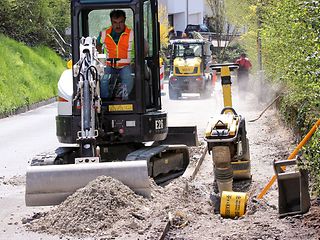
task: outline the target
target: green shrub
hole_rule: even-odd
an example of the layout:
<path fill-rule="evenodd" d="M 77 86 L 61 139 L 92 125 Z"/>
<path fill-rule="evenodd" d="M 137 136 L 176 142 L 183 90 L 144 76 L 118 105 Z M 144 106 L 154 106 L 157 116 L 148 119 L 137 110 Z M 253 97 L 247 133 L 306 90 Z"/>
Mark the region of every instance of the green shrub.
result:
<path fill-rule="evenodd" d="M 286 93 L 281 104 L 281 112 L 286 122 L 300 135 L 304 135 L 319 117 L 320 113 L 320 86 L 319 82 L 320 72 L 319 70 L 320 66 L 320 27 L 320 5 L 319 1 L 307 0 L 299 0 L 297 1 L 287 0 L 281 1 L 271 1 L 267 4 L 262 5 L 262 31 L 263 53 L 264 65 L 266 69 L 267 78 L 272 81 L 280 83 L 286 87 Z"/>
<path fill-rule="evenodd" d="M 306 135 L 313 125 L 316 123 L 320 116 L 320 27 L 320 1 L 310 0 L 284 0 L 280 1 L 271 1 L 262 6 L 263 12 L 263 24 L 262 33 L 264 65 L 269 79 L 275 82 L 280 82 L 286 86 L 286 92 L 280 105 L 280 111 L 286 123 L 291 126 L 300 138 Z M 320 131 L 318 130 L 309 142 L 302 152 L 303 158 L 302 167 L 309 170 L 313 189 L 316 194 L 320 197 Z"/>
<path fill-rule="evenodd" d="M 56 36 L 53 32 L 52 27 L 53 25 L 63 36 L 66 27 L 70 26 L 70 1 L 68 0 L 1 0 L 0 15 L 0 32 L 20 42 L 23 42 L 30 46 L 40 45 L 44 45 L 57 48 L 58 46 L 54 40 Z"/>
<path fill-rule="evenodd" d="M 281 104 L 280 110 L 285 121 L 298 135 L 305 135 L 310 129 L 319 117 L 320 111 L 320 84 L 316 83 L 309 83 L 299 84 L 290 88 L 283 98 Z"/>
<path fill-rule="evenodd" d="M 302 162 L 300 162 L 302 168 L 307 169 L 309 172 L 310 177 L 311 181 L 311 189 L 314 194 L 318 196 L 320 196 L 320 130 L 318 129 L 314 135 L 312 137 L 304 149 L 304 158 Z"/>

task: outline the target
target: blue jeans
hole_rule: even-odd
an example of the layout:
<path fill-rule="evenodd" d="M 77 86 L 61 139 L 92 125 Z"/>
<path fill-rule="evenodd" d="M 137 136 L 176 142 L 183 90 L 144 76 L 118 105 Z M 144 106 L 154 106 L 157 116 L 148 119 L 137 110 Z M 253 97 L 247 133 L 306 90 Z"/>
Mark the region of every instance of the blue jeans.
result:
<path fill-rule="evenodd" d="M 110 80 L 112 76 L 119 75 L 118 83 L 121 83 L 123 90 L 124 88 L 126 93 L 125 93 L 121 96 L 123 100 L 127 100 L 128 96 L 131 92 L 133 88 L 133 79 L 131 73 L 131 67 L 129 66 L 125 66 L 122 68 L 116 69 L 118 68 L 113 68 L 109 66 L 105 67 L 104 73 L 105 73 L 101 80 L 100 87 L 100 94 L 101 98 L 108 98 L 112 97 L 110 91 Z"/>

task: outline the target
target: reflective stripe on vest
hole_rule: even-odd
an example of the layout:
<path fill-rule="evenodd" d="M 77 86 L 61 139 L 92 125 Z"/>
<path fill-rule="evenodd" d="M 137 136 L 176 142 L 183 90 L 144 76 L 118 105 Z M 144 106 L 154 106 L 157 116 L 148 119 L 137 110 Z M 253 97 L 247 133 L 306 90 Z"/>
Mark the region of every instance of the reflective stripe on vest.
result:
<path fill-rule="evenodd" d="M 112 29 L 112 27 L 111 27 L 101 32 L 101 42 L 103 43 L 104 47 L 104 53 L 106 54 L 107 58 L 118 58 L 121 60 L 117 61 L 116 67 L 121 67 L 129 65 L 131 63 L 132 57 L 134 53 L 133 31 L 127 27 L 126 27 L 124 32 L 121 34 L 119 39 L 118 44 L 115 43 L 111 35 Z M 106 64 L 109 66 L 112 65 L 107 60 Z"/>

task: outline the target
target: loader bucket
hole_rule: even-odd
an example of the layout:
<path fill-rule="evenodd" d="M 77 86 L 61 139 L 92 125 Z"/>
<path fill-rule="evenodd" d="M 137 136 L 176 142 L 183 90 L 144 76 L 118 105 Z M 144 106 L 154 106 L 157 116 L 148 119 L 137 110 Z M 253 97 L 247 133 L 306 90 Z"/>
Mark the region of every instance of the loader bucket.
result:
<path fill-rule="evenodd" d="M 31 166 L 27 169 L 26 178 L 26 187 L 25 198 L 26 206 L 45 206 L 61 204 L 68 196 L 73 194 L 76 190 L 85 186 L 91 181 L 95 179 L 99 176 L 110 176 L 120 181 L 137 193 L 146 197 L 150 197 L 151 192 L 147 166 L 147 162 L 143 160 L 133 161 L 110 162 L 100 163 L 78 164 L 51 165 L 41 166 Z"/>
<path fill-rule="evenodd" d="M 180 126 L 178 127 L 168 127 L 168 134 L 165 140 L 161 141 L 161 144 L 166 144 L 170 145 L 175 144 L 183 144 L 189 146 L 198 146 L 199 142 L 198 143 L 197 128 L 196 126 Z"/>

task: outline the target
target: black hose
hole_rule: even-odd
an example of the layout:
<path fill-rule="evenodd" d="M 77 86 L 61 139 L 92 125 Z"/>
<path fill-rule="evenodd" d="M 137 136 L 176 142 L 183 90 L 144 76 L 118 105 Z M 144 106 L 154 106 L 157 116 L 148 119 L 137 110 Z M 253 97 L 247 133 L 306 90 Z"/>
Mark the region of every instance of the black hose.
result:
<path fill-rule="evenodd" d="M 258 120 L 264 113 L 268 108 L 272 106 L 274 102 L 276 102 L 277 99 L 281 96 L 283 95 L 281 94 L 279 95 L 265 108 L 260 114 L 257 118 L 247 121 L 250 122 L 254 122 Z"/>
<path fill-rule="evenodd" d="M 91 127 L 91 100 L 90 95 L 89 76 L 88 72 L 89 66 L 86 70 L 85 77 L 83 83 L 83 124 L 84 130 L 88 130 L 89 131 Z M 90 57 L 88 52 L 87 51 L 84 60 L 87 67 L 89 63 L 90 64 Z"/>
<path fill-rule="evenodd" d="M 86 74 L 87 80 L 89 77 L 89 71 L 90 73 L 93 77 L 94 81 L 97 81 L 98 79 L 98 72 L 95 66 L 92 65 L 88 67 Z"/>
<path fill-rule="evenodd" d="M 87 79 L 84 81 L 83 88 L 83 124 L 84 130 L 88 130 L 89 131 L 91 126 L 90 121 L 91 123 L 91 112 L 90 99 L 90 95 L 89 82 Z"/>

